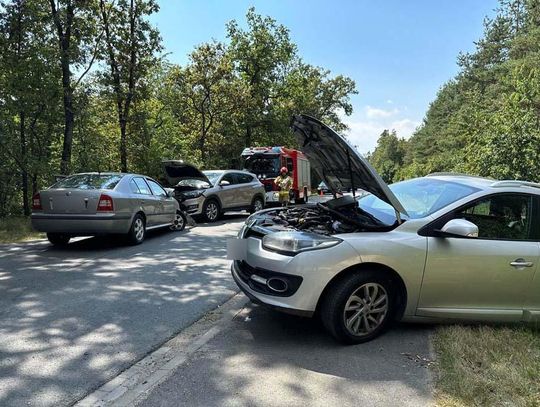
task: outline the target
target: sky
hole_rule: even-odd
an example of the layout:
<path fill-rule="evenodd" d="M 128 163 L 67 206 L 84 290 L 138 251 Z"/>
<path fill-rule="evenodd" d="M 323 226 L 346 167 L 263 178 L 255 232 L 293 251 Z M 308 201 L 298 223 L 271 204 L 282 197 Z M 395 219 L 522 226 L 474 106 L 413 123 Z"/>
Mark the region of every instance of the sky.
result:
<path fill-rule="evenodd" d="M 335 75 L 342 74 L 350 77 L 356 82 L 358 93 L 350 98 L 355 112 L 343 120 L 350 128 L 345 133 L 353 145 L 363 154 L 374 149 L 378 137 L 384 129 L 395 129 L 400 137 L 409 138 L 421 121 L 441 86 L 458 72 L 457 57 L 459 53 L 474 50 L 474 42 L 482 37 L 484 18 L 494 15 L 498 0 L 387 0 L 383 1 L 357 0 L 259 0 L 158 0 L 161 9 L 151 20 L 160 30 L 169 61 L 185 65 L 194 46 L 213 39 L 226 41 L 225 24 L 233 19 L 245 27 L 245 13 L 253 5 L 259 14 L 271 16 L 289 29 L 292 41 L 297 44 L 299 54 L 305 62 L 329 69 Z"/>

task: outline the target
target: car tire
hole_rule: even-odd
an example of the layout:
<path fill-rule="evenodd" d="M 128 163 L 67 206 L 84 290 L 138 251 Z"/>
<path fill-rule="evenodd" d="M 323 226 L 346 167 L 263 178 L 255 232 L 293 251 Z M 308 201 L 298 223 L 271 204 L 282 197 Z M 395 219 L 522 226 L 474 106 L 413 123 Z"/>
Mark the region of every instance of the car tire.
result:
<path fill-rule="evenodd" d="M 127 237 L 128 243 L 132 245 L 136 245 L 140 244 L 144 241 L 146 234 L 146 227 L 145 218 L 141 215 L 143 214 L 137 213 L 133 219 L 132 224 L 128 233 Z"/>
<path fill-rule="evenodd" d="M 56 246 L 64 246 L 68 244 L 70 240 L 71 236 L 67 235 L 68 234 L 56 233 L 47 233 L 47 238 L 51 244 L 55 245 Z"/>
<path fill-rule="evenodd" d="M 258 196 L 254 198 L 251 206 L 250 213 L 254 213 L 263 209 L 264 209 L 264 200 L 259 196 Z"/>
<path fill-rule="evenodd" d="M 181 231 L 185 229 L 187 222 L 187 218 L 183 212 L 181 211 L 177 211 L 173 223 L 169 228 L 173 231 Z"/>
<path fill-rule="evenodd" d="M 393 283 L 383 274 L 367 270 L 349 275 L 335 283 L 325 295 L 321 305 L 321 317 L 323 324 L 335 339 L 346 344 L 357 344 L 369 341 L 375 338 L 385 331 L 393 319 L 396 306 L 396 293 Z"/>
<path fill-rule="evenodd" d="M 210 199 L 204 202 L 202 213 L 203 217 L 207 222 L 214 222 L 218 220 L 221 214 L 221 209 L 219 204 L 217 200 L 213 199 Z"/>

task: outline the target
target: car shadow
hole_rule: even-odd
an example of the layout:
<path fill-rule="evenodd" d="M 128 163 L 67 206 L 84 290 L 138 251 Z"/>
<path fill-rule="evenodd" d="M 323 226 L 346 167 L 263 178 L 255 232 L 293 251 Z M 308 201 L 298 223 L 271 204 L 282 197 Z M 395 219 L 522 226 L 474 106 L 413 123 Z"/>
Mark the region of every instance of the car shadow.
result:
<path fill-rule="evenodd" d="M 36 243 L 9 245 L 0 253 L 0 405 L 69 405 L 110 379 L 236 293 L 237 289 L 230 275 L 230 263 L 226 258 L 226 239 L 237 235 L 242 219 L 236 218 L 214 228 L 195 229 L 178 232 L 165 230 L 149 232 L 147 240 L 140 245 L 128 246 L 114 236 L 76 239 L 64 248 L 56 248 L 43 241 Z"/>
<path fill-rule="evenodd" d="M 431 325 L 398 324 L 380 337 L 370 342 L 352 346 L 345 346 L 336 342 L 322 327 L 317 319 L 303 318 L 280 313 L 264 307 L 249 305 L 244 311 L 236 316 L 229 328 L 212 340 L 170 379 L 154 391 L 142 406 L 176 406 L 235 405 L 257 406 L 288 405 L 322 406 L 331 405 L 354 406 L 360 405 L 379 406 L 393 405 L 412 406 L 429 404 L 431 396 L 429 335 L 432 331 Z"/>

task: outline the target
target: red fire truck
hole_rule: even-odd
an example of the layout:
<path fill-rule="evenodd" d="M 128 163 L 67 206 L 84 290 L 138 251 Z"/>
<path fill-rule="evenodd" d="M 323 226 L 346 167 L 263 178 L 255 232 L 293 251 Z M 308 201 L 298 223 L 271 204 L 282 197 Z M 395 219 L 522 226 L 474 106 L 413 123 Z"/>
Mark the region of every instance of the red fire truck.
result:
<path fill-rule="evenodd" d="M 278 201 L 278 189 L 274 182 L 282 167 L 286 167 L 293 180 L 293 185 L 292 190 L 294 194 L 293 199 L 296 203 L 300 203 L 307 202 L 311 192 L 311 187 L 310 164 L 304 154 L 300 151 L 283 147 L 250 147 L 244 149 L 241 155 L 244 169 L 252 173 L 256 174 L 260 181 L 264 184 L 266 192 L 266 199 L 268 203 Z"/>

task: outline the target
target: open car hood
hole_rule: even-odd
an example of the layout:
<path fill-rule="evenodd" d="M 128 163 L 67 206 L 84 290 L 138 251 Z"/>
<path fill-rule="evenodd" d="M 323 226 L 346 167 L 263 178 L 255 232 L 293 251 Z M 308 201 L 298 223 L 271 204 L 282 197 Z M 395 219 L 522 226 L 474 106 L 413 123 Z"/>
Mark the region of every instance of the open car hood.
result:
<path fill-rule="evenodd" d="M 188 179 L 195 179 L 207 182 L 210 185 L 212 185 L 208 178 L 196 167 L 181 160 L 166 160 L 162 162 L 165 175 L 170 186 L 176 186 L 180 181 Z"/>
<path fill-rule="evenodd" d="M 333 193 L 353 188 L 360 188 L 372 194 L 391 205 L 398 212 L 407 215 L 406 211 L 393 193 L 372 166 L 341 136 L 320 121 L 307 115 L 294 115 L 292 121 L 291 126 L 296 136 L 300 149 L 308 158 L 312 167 Z"/>

